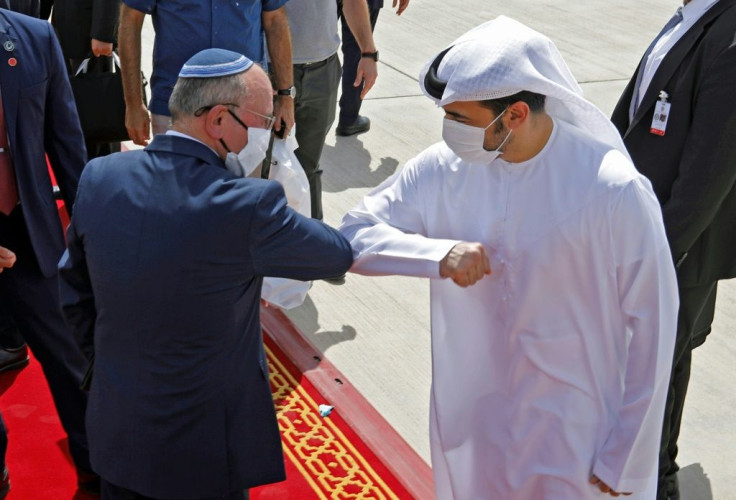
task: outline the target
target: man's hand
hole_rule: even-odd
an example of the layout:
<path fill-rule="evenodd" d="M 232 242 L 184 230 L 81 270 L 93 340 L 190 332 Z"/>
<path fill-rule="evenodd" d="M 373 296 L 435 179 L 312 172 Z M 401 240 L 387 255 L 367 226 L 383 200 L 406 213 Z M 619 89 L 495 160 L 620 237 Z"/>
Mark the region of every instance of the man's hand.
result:
<path fill-rule="evenodd" d="M 393 0 L 392 8 L 396 8 L 396 7 L 398 3 L 398 8 L 396 12 L 397 15 L 401 15 L 406 8 L 408 7 L 409 1 L 410 0 Z"/>
<path fill-rule="evenodd" d="M 137 145 L 146 146 L 150 137 L 150 132 L 151 120 L 149 112 L 145 105 L 141 102 L 139 106 L 126 106 L 125 125 L 128 131 L 131 140 Z"/>
<path fill-rule="evenodd" d="M 150 136 L 150 127 L 151 121 L 149 113 L 143 101 L 143 92 L 141 82 L 141 32 L 146 13 L 130 8 L 124 2 L 121 6 L 118 37 L 118 45 L 121 64 L 121 69 L 126 108 L 125 124 L 131 139 L 135 144 L 145 146 Z"/>
<path fill-rule="evenodd" d="M 11 251 L 4 247 L 0 246 L 0 274 L 4 268 L 9 268 L 13 266 L 16 260 L 15 254 Z"/>
<path fill-rule="evenodd" d="M 95 58 L 102 55 L 107 56 L 111 56 L 113 51 L 113 44 L 111 43 L 101 41 L 93 38 L 91 41 L 91 50 Z"/>
<path fill-rule="evenodd" d="M 274 130 L 281 131 L 282 119 L 285 124 L 285 130 L 283 135 L 284 139 L 288 136 L 294 123 L 294 99 L 289 96 L 277 96 L 274 105 L 274 116 L 276 117 L 274 126 Z"/>
<path fill-rule="evenodd" d="M 359 87 L 363 81 L 364 82 L 364 86 L 359 99 L 364 99 L 366 95 L 375 83 L 378 75 L 377 68 L 377 62 L 370 58 L 362 57 L 358 65 L 356 79 L 354 82 L 354 87 Z"/>
<path fill-rule="evenodd" d="M 454 246 L 442 260 L 440 263 L 440 275 L 445 278 L 450 278 L 458 285 L 462 287 L 466 287 L 474 284 L 486 275 L 490 275 L 491 271 L 490 262 L 487 254 L 483 246 L 479 243 L 475 243 L 461 242 Z"/>
<path fill-rule="evenodd" d="M 621 495 L 628 496 L 632 494 L 631 492 L 617 492 L 610 488 L 607 484 L 602 481 L 594 474 L 590 479 L 590 484 L 597 485 L 601 492 L 609 494 L 614 497 L 617 497 Z"/>

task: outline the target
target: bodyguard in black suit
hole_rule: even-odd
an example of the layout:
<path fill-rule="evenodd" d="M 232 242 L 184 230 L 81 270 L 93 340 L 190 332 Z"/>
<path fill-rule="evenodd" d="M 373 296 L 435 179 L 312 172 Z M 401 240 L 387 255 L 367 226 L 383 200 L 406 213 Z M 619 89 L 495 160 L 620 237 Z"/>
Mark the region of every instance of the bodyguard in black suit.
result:
<path fill-rule="evenodd" d="M 677 442 L 690 372 L 692 349 L 703 343 L 711 329 L 715 306 L 717 281 L 736 276 L 736 86 L 736 0 L 686 0 L 682 12 L 686 23 L 688 12 L 694 9 L 702 14 L 664 56 L 648 87 L 641 92 L 641 103 L 631 117 L 631 103 L 637 91 L 637 75 L 647 62 L 645 57 L 614 110 L 612 120 L 621 133 L 637 168 L 650 179 L 661 204 L 669 242 L 677 270 L 681 301 L 672 376 L 665 414 L 660 463 L 659 499 L 679 498 L 676 471 Z"/>
<path fill-rule="evenodd" d="M 14 252 L 17 258 L 14 266 L 0 274 L 0 303 L 7 305 L 25 340 L 42 366 L 62 424 L 69 437 L 69 447 L 83 483 L 91 478 L 84 420 L 87 396 L 78 389 L 87 363 L 62 315 L 59 297 L 57 263 L 66 246 L 46 161 L 47 154 L 68 209 L 72 208 L 80 174 L 85 162 L 84 143 L 63 60 L 55 35 L 48 22 L 0 9 L 0 89 L 7 140 L 2 142 L 4 153 L 10 157 L 19 204 L 6 203 L 8 190 L 12 185 L 5 176 L 0 204 L 0 245 Z"/>

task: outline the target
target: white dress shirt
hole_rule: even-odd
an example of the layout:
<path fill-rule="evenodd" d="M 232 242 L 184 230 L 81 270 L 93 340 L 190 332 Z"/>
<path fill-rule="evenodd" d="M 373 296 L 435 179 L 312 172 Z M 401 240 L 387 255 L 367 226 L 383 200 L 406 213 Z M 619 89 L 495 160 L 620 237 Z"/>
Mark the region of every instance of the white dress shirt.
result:
<path fill-rule="evenodd" d="M 639 89 L 637 108 L 640 103 L 662 61 L 673 47 L 682 37 L 718 0 L 692 0 L 685 5 L 681 9 L 683 20 L 660 38 L 655 45 L 649 55 L 643 69 L 643 73 Z"/>

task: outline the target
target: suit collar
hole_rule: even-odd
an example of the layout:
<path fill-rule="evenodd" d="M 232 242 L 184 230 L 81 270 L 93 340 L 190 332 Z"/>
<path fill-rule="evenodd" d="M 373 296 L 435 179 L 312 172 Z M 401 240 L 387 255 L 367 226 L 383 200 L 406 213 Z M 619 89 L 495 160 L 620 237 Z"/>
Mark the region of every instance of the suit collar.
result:
<path fill-rule="evenodd" d="M 734 0 L 720 0 L 704 13 L 702 17 L 688 30 L 666 55 L 653 77 L 628 129 L 635 127 L 642 118 L 658 99 L 659 93 L 664 88 L 699 38 L 706 27 L 725 10 L 734 4 Z"/>
<path fill-rule="evenodd" d="M 148 151 L 157 151 L 183 155 L 198 158 L 204 162 L 221 168 L 225 168 L 224 162 L 214 151 L 204 144 L 195 140 L 177 135 L 158 134 L 145 149 Z"/>

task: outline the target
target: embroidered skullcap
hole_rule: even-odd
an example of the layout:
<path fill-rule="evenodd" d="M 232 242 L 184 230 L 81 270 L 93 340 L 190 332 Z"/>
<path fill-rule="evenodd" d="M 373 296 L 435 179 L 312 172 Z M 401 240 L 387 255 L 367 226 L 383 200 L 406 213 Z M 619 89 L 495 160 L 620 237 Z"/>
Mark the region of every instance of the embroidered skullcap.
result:
<path fill-rule="evenodd" d="M 178 76 L 181 78 L 209 78 L 227 76 L 243 72 L 249 69 L 254 63 L 243 55 L 232 51 L 216 48 L 210 48 L 199 52 L 186 61 L 181 70 Z"/>
<path fill-rule="evenodd" d="M 545 109 L 546 113 L 558 120 L 570 123 L 629 156 L 618 132 L 607 117 L 594 105 L 585 99 L 581 89 L 553 42 L 547 37 L 508 17 L 500 16 L 467 32 L 426 63 L 420 74 L 420 85 L 423 92 L 440 106 L 459 101 L 478 101 L 496 99 L 513 95 L 521 91 L 528 91 L 546 96 Z"/>

